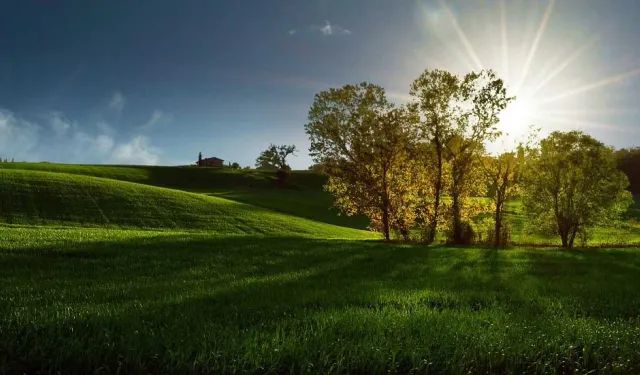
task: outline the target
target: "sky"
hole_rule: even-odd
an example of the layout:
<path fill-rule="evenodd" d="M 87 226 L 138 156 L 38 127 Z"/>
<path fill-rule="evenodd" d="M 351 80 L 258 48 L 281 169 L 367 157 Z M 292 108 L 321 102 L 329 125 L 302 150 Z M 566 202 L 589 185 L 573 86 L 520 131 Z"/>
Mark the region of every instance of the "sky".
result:
<path fill-rule="evenodd" d="M 511 137 L 522 135 L 527 125 L 539 126 L 543 131 L 580 129 L 617 148 L 640 145 L 640 27 L 640 2 L 633 0 L 288 0 L 138 0 L 134 1 L 38 0 L 3 0 L 0 9 L 0 157 L 16 160 L 85 163 L 182 165 L 195 163 L 198 153 L 252 166 L 259 152 L 270 144 L 296 144 L 300 152 L 289 161 L 295 170 L 311 165 L 304 126 L 314 95 L 321 90 L 366 80 L 384 86 L 390 99 L 401 105 L 408 100 L 409 84 L 425 69 L 441 68 L 460 74 L 485 68 L 494 69 L 517 99 L 504 116 L 502 128 Z"/>

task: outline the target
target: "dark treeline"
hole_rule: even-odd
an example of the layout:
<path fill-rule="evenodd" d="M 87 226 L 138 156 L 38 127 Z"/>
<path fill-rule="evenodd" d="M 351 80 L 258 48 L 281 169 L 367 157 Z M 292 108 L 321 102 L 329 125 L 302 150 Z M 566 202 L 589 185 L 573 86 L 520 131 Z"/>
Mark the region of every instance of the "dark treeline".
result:
<path fill-rule="evenodd" d="M 609 225 L 621 215 L 633 201 L 627 189 L 632 179 L 637 190 L 638 149 L 614 151 L 589 135 L 577 131 L 552 133 L 542 140 L 531 134 L 528 141 L 513 145 L 498 155 L 487 154 L 486 145 L 502 136 L 498 128 L 501 113 L 515 98 L 508 95 L 502 80 L 491 69 L 459 76 L 442 70 L 426 70 L 411 85 L 409 91 L 412 100 L 400 107 L 388 101 L 383 87 L 366 82 L 334 88 L 316 94 L 305 127 L 310 139 L 310 153 L 316 164 L 328 177 L 326 189 L 335 196 L 335 205 L 346 214 L 364 214 L 371 220 L 371 229 L 382 233 L 387 241 L 396 238 L 430 244 L 440 238 L 451 244 L 488 243 L 498 247 L 509 243 L 511 228 L 504 214 L 506 200 L 516 197 L 521 199 L 529 228 L 559 236 L 564 247 L 571 248 L 577 239 L 585 244 L 592 228 Z"/>
<path fill-rule="evenodd" d="M 640 147 L 635 147 L 633 148 L 616 150 L 615 155 L 618 168 L 624 172 L 628 178 L 630 183 L 629 190 L 635 195 L 640 195 Z"/>

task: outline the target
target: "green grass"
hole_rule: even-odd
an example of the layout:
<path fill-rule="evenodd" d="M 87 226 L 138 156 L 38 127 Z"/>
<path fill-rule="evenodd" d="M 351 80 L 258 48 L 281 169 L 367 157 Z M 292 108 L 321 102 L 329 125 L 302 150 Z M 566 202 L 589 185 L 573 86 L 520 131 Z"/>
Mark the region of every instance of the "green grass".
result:
<path fill-rule="evenodd" d="M 408 373 L 619 373 L 640 373 L 640 254 L 637 248 L 564 251 L 544 248 L 501 250 L 394 245 L 373 241 L 378 235 L 355 229 L 366 227 L 366 219 L 340 216 L 330 209 L 331 197 L 320 190 L 324 177 L 312 173 L 296 172 L 286 189 L 277 188 L 272 172 L 190 168 L 67 165 L 42 163 L 8 163 L 0 168 L 0 337 L 0 373 Z M 636 203 L 620 226 L 598 230 L 593 241 L 598 244 L 640 241 L 639 207 Z M 554 237 L 526 236 L 518 202 L 509 203 L 509 216 L 515 228 L 514 239 L 521 242 L 556 243 Z"/>
<path fill-rule="evenodd" d="M 311 235 L 318 237 L 375 238 L 374 234 L 286 215 L 261 208 L 216 197 L 107 179 L 60 173 L 0 169 L 0 222 L 23 225 L 69 225 L 175 229 L 207 230 L 218 234 Z"/>
<path fill-rule="evenodd" d="M 206 233 L 90 229 L 0 228 L 0 373 L 95 373 L 195 373 L 263 372 L 337 373 L 488 373 L 588 373 L 640 373 L 640 255 L 637 250 L 564 251 L 535 249 L 498 251 L 467 248 L 431 248 L 366 241 L 330 240 L 299 236 L 222 236 Z"/>
<path fill-rule="evenodd" d="M 236 189 L 234 190 L 223 190 L 206 193 L 207 194 L 270 209 L 275 211 L 341 226 L 364 230 L 368 228 L 369 220 L 363 216 L 346 216 L 333 207 L 333 199 L 331 195 L 321 190 L 304 189 L 299 190 L 287 189 L 266 189 L 262 190 L 252 189 Z"/>
<path fill-rule="evenodd" d="M 104 165 L 61 164 L 53 163 L 0 163 L 0 169 L 10 169 L 53 172 L 99 177 L 163 187 L 185 190 L 198 190 L 204 193 L 215 189 L 246 188 L 269 189 L 278 187 L 275 172 L 256 170 L 235 170 L 228 168 L 208 168 L 153 166 Z M 325 180 L 323 176 L 306 171 L 294 171 L 288 188 L 305 188 L 317 190 L 321 190 Z"/>

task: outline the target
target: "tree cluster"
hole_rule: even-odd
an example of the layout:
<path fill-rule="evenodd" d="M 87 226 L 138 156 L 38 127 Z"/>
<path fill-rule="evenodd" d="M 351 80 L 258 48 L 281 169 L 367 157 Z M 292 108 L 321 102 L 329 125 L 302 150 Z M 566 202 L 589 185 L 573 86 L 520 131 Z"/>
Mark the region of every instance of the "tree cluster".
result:
<path fill-rule="evenodd" d="M 553 133 L 536 145 L 521 145 L 498 155 L 488 155 L 486 145 L 501 135 L 498 126 L 500 113 L 516 98 L 508 96 L 502 80 L 490 69 L 459 76 L 443 70 L 426 70 L 411 85 L 409 92 L 412 101 L 399 107 L 387 99 L 384 88 L 368 82 L 331 89 L 316 94 L 305 127 L 310 140 L 310 155 L 328 176 L 326 189 L 335 196 L 335 205 L 348 215 L 363 214 L 370 218 L 371 229 L 381 232 L 387 240 L 397 237 L 431 243 L 439 238 L 453 244 L 466 244 L 480 240 L 500 247 L 508 243 L 510 232 L 504 213 L 507 199 L 522 194 L 526 212 L 533 222 L 545 222 L 561 238 L 564 246 L 572 247 L 575 236 L 604 221 L 616 217 L 630 202 L 626 177 L 616 169 L 613 150 L 581 132 Z M 490 217 L 491 224 L 480 232 L 476 217 Z"/>
<path fill-rule="evenodd" d="M 618 168 L 625 173 L 629 180 L 630 185 L 629 190 L 635 195 L 640 195 L 640 147 L 636 147 L 632 148 L 624 148 L 616 151 L 615 155 Z"/>

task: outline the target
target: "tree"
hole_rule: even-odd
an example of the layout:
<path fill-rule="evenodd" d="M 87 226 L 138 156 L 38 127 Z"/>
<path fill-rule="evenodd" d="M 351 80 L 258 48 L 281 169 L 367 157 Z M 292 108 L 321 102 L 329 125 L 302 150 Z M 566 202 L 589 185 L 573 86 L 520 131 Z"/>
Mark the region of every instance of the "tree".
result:
<path fill-rule="evenodd" d="M 427 243 L 432 243 L 435 239 L 440 214 L 440 208 L 444 187 L 443 175 L 445 167 L 444 152 L 444 144 L 450 135 L 454 113 L 451 104 L 458 95 L 459 78 L 446 71 L 437 69 L 432 71 L 426 70 L 411 84 L 410 94 L 418 104 L 420 111 L 419 137 L 430 146 L 423 149 L 432 156 L 421 159 L 425 162 L 424 168 L 434 168 L 435 174 L 434 178 L 429 182 L 431 186 L 426 190 L 431 191 L 430 196 L 424 198 L 428 201 L 424 208 L 424 212 L 427 230 L 425 239 Z M 435 159 L 435 165 L 429 165 Z"/>
<path fill-rule="evenodd" d="M 198 166 L 200 166 L 202 161 L 202 154 L 203 153 L 199 152 L 198 159 Z"/>
<path fill-rule="evenodd" d="M 469 73 L 462 77 L 440 70 L 426 70 L 411 86 L 410 94 L 415 97 L 421 112 L 421 121 L 420 132 L 423 139 L 434 146 L 436 162 L 436 176 L 433 182 L 433 197 L 428 198 L 433 202 L 432 214 L 428 219 L 430 230 L 434 237 L 437 226 L 442 194 L 444 190 L 443 176 L 446 160 L 450 169 L 451 180 L 448 186 L 448 192 L 451 199 L 450 212 L 450 241 L 457 244 L 468 242 L 464 237 L 464 212 L 467 199 L 479 185 L 478 181 L 481 177 L 479 163 L 484 151 L 484 142 L 494 140 L 500 133 L 497 128 L 499 115 L 514 98 L 507 96 L 503 81 L 490 70 Z"/>
<path fill-rule="evenodd" d="M 512 197 L 517 191 L 518 187 L 517 183 L 520 165 L 524 156 L 524 149 L 520 148 L 518 152 L 505 152 L 495 157 L 490 156 L 486 156 L 483 161 L 483 170 L 489 184 L 491 193 L 490 195 L 493 205 L 493 215 L 494 227 L 490 239 L 496 248 L 506 245 L 506 236 L 509 232 L 503 232 L 504 226 L 504 206 L 508 198 Z"/>
<path fill-rule="evenodd" d="M 234 169 L 240 169 L 240 167 L 239 163 L 235 162 L 231 164 L 231 168 Z"/>
<path fill-rule="evenodd" d="M 278 145 L 270 144 L 268 148 L 261 152 L 256 161 L 256 168 L 273 169 L 277 169 L 283 171 L 290 171 L 290 167 L 286 162 L 286 158 L 290 155 L 294 155 L 297 150 L 295 145 Z"/>
<path fill-rule="evenodd" d="M 613 150 L 590 136 L 579 131 L 563 132 L 556 131 L 541 141 L 539 147 L 531 150 L 526 157 L 523 187 L 523 204 L 525 212 L 535 227 L 545 228 L 560 237 L 564 248 L 572 248 L 577 235 L 580 235 L 585 243 L 591 228 L 601 224 L 606 224 L 620 216 L 632 202 L 631 194 L 626 189 L 629 183 L 627 178 L 616 166 Z"/>
<path fill-rule="evenodd" d="M 629 189 L 632 193 L 637 195 L 640 194 L 640 147 L 635 147 L 633 148 L 616 150 L 615 154 L 618 168 L 626 174 L 629 180 Z"/>
<path fill-rule="evenodd" d="M 326 189 L 335 196 L 335 205 L 348 215 L 363 214 L 370 218 L 372 229 L 381 231 L 386 240 L 390 239 L 392 230 L 397 230 L 407 238 L 412 216 L 402 216 L 412 212 L 407 191 L 411 186 L 412 171 L 407 167 L 410 145 L 415 137 L 412 133 L 417 117 L 416 106 L 395 108 L 387 99 L 383 87 L 364 82 L 357 85 L 346 85 L 316 94 L 305 127 L 311 143 L 309 151 L 315 163 L 322 164 L 328 177 Z"/>

